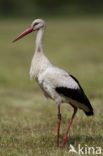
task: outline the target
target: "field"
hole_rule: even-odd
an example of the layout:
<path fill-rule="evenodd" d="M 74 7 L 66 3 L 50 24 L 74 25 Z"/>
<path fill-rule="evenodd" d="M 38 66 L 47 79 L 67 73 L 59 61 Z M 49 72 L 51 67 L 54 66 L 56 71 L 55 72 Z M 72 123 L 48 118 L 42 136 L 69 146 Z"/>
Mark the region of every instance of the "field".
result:
<path fill-rule="evenodd" d="M 95 115 L 92 117 L 87 117 L 80 109 L 75 118 L 72 126 L 70 130 L 68 145 L 62 150 L 62 144 L 63 136 L 68 124 L 70 118 L 72 114 L 73 110 L 69 105 L 65 104 L 61 106 L 62 117 L 61 130 L 60 144 L 60 148 L 56 148 L 57 119 L 57 106 L 53 101 L 45 99 L 40 89 L 35 81 L 30 81 L 29 74 L 29 70 L 31 62 L 35 47 L 35 41 L 36 32 L 33 33 L 13 44 L 11 41 L 20 33 L 26 28 L 30 25 L 33 19 L 1 19 L 0 22 L 0 92 L 0 156 L 69 156 L 69 144 L 71 144 L 77 149 L 79 144 L 84 148 L 86 144 L 89 147 L 101 147 L 103 150 L 103 17 L 82 17 L 80 18 L 57 18 L 45 19 L 47 24 L 47 29 L 45 34 L 44 45 L 45 53 L 52 63 L 64 69 L 72 74 L 77 78 L 84 89 L 89 98 L 94 109 Z"/>

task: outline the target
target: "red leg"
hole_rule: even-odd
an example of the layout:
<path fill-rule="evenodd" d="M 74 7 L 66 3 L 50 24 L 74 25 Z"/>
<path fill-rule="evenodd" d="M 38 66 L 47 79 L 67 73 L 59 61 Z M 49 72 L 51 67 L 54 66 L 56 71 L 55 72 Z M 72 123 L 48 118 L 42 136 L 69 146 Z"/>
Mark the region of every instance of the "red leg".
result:
<path fill-rule="evenodd" d="M 57 135 L 57 147 L 59 147 L 59 139 L 60 127 L 61 119 L 60 108 L 60 104 L 58 107 L 58 117 L 57 124 L 58 122 Z"/>
<path fill-rule="evenodd" d="M 73 106 L 74 108 L 74 112 L 71 119 L 67 129 L 63 139 L 63 147 L 66 145 L 67 141 L 67 136 L 71 126 L 73 120 L 77 111 L 77 108 Z"/>

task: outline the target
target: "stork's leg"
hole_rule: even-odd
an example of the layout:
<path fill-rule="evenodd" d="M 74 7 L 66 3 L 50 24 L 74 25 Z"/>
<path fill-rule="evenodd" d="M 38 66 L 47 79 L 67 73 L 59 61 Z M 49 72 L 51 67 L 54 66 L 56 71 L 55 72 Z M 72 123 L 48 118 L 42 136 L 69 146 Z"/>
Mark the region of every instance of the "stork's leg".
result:
<path fill-rule="evenodd" d="M 59 138 L 60 128 L 61 118 L 60 109 L 60 105 L 58 105 L 58 117 L 57 124 L 58 122 L 57 135 L 57 147 L 59 147 Z"/>
<path fill-rule="evenodd" d="M 67 141 L 67 136 L 70 129 L 70 127 L 74 118 L 77 111 L 77 107 L 74 107 L 73 105 L 74 111 L 74 112 L 71 119 L 67 129 L 63 139 L 63 147 L 66 145 Z"/>

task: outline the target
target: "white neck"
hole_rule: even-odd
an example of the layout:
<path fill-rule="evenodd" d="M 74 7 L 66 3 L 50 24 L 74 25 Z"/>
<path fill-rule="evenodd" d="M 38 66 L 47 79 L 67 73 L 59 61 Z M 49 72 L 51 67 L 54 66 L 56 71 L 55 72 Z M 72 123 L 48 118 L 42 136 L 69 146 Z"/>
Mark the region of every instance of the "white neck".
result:
<path fill-rule="evenodd" d="M 45 32 L 45 28 L 42 28 L 37 31 L 36 42 L 36 47 L 34 55 L 32 61 L 31 65 L 30 74 L 31 79 L 37 78 L 39 73 L 41 73 L 46 70 L 49 66 L 53 66 L 52 65 L 45 55 L 44 54 L 42 45 L 44 30 Z"/>
<path fill-rule="evenodd" d="M 37 53 L 38 52 L 42 52 L 43 54 L 43 48 L 42 44 L 44 32 L 44 28 L 40 28 L 37 32 L 36 41 L 36 47 L 35 52 Z"/>

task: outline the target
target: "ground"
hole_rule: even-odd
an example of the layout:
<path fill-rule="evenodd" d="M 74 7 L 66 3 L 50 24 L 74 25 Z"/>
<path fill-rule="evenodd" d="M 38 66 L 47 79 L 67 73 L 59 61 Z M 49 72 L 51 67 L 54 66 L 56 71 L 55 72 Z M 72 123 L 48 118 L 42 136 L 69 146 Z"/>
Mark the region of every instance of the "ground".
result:
<path fill-rule="evenodd" d="M 84 89 L 92 104 L 95 113 L 93 117 L 87 117 L 83 111 L 79 110 L 73 122 L 73 124 L 70 130 L 68 144 L 66 148 L 62 149 L 62 143 L 63 137 L 69 121 L 74 110 L 68 104 L 64 104 L 61 106 L 62 118 L 60 137 L 60 148 L 56 149 L 57 118 L 57 106 L 53 101 L 45 99 L 40 89 L 35 81 L 30 81 L 29 76 L 29 70 L 31 61 L 34 51 L 35 46 L 34 42 L 36 33 L 33 33 L 15 43 L 11 42 L 15 37 L 31 24 L 33 19 L 1 19 L 0 22 L 0 92 L 0 156 L 66 156 L 70 155 L 69 152 L 69 144 L 71 144 L 77 149 L 79 144 L 84 147 L 86 145 L 89 147 L 100 147 L 103 149 L 103 105 L 102 107 L 103 95 L 103 17 L 81 17 L 77 18 L 60 18 L 50 19 L 44 18 L 47 24 L 47 30 L 45 35 L 44 44 L 45 53 L 52 63 L 66 70 L 79 79 L 80 84 Z M 103 154 L 103 150 L 102 151 L 102 156 Z"/>

